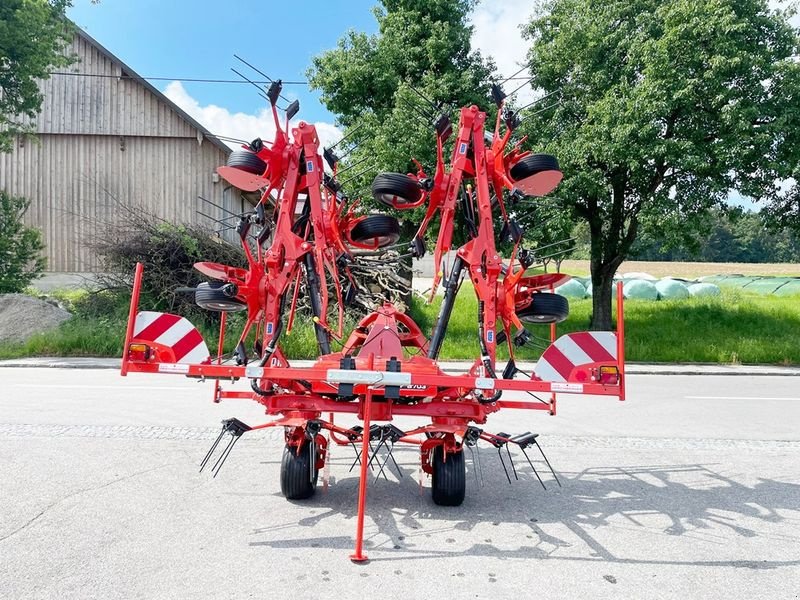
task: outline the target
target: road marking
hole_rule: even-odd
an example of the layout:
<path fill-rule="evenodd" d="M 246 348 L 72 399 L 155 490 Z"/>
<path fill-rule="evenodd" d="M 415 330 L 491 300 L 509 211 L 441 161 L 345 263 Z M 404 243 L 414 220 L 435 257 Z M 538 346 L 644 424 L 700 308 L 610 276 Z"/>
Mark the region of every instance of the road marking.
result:
<path fill-rule="evenodd" d="M 800 401 L 800 398 L 794 397 L 767 397 L 745 396 L 685 396 L 686 399 L 709 399 L 732 400 L 789 400 Z"/>

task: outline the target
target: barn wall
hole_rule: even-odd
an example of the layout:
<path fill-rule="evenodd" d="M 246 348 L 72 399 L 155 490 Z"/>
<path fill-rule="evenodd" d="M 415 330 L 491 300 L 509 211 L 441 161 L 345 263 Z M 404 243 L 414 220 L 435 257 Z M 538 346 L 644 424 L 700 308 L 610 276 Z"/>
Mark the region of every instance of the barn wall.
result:
<path fill-rule="evenodd" d="M 43 134 L 37 141 L 20 140 L 12 153 L 0 156 L 0 187 L 32 201 L 25 221 L 43 230 L 49 271 L 88 272 L 96 269 L 97 262 L 89 245 L 100 227 L 117 219 L 121 205 L 142 208 L 174 223 L 201 222 L 208 225 L 213 224 L 196 213 L 197 209 L 219 219 L 222 213 L 213 207 L 204 205 L 196 197 L 200 195 L 218 204 L 222 204 L 225 182 L 214 183 L 212 178 L 215 168 L 227 160 L 223 152 L 205 140 L 200 147 L 195 139 Z M 227 204 L 238 206 L 233 198 Z"/>
<path fill-rule="evenodd" d="M 18 138 L 13 152 L 0 156 L 0 188 L 29 199 L 32 203 L 26 218 L 27 223 L 43 230 L 49 272 L 90 272 L 97 269 L 97 261 L 91 248 L 91 241 L 104 223 L 114 222 L 120 214 L 120 205 L 143 208 L 169 221 L 177 223 L 200 223 L 216 230 L 220 225 L 197 214 L 198 210 L 222 220 L 228 213 L 196 199 L 199 194 L 233 212 L 242 212 L 239 190 L 227 189 L 225 181 L 213 182 L 216 167 L 225 163 L 229 150 L 208 138 L 171 103 L 139 80 L 122 76 L 126 67 L 82 35 L 77 35 L 70 50 L 79 60 L 67 70 L 93 75 L 109 75 L 113 77 L 54 76 L 40 83 L 44 98 L 39 117 L 28 122 L 37 133 L 37 139 Z M 226 239 L 236 241 L 234 232 L 225 232 Z"/>

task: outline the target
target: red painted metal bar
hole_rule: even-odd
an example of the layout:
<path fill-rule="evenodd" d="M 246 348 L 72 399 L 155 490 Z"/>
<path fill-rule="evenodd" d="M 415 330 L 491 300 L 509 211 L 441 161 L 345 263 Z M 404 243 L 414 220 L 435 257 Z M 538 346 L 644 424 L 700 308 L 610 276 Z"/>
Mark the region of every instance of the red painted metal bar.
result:
<path fill-rule="evenodd" d="M 617 361 L 619 372 L 619 401 L 625 401 L 625 336 L 623 284 L 621 281 L 617 283 Z"/>
<path fill-rule="evenodd" d="M 138 309 L 139 297 L 143 271 L 143 263 L 137 263 L 135 271 L 128 320 L 125 340 L 122 354 L 121 375 L 126 376 L 128 372 L 129 361 L 128 358 L 130 341 L 133 337 L 135 320 Z"/>
<path fill-rule="evenodd" d="M 549 414 L 552 416 L 555 416 L 557 412 L 557 397 L 554 391 L 551 395 L 549 410 Z M 550 324 L 550 340 L 551 344 L 556 341 L 557 329 L 557 325 L 555 322 Z M 555 293 L 553 284 L 552 286 L 551 284 L 550 289 L 550 293 Z"/>
<path fill-rule="evenodd" d="M 221 313 L 219 341 L 218 341 L 217 364 L 222 365 L 222 357 L 226 325 L 226 311 Z M 215 380 L 213 401 L 218 404 L 221 400 L 220 391 L 220 384 L 219 380 Z"/>
<path fill-rule="evenodd" d="M 368 558 L 363 552 L 363 533 L 366 504 L 367 484 L 367 468 L 369 460 L 370 424 L 372 396 L 372 391 L 370 387 L 367 392 L 364 402 L 363 417 L 363 430 L 365 434 L 362 438 L 358 507 L 356 534 L 354 553 L 350 557 L 351 561 L 359 563 L 368 561 Z"/>

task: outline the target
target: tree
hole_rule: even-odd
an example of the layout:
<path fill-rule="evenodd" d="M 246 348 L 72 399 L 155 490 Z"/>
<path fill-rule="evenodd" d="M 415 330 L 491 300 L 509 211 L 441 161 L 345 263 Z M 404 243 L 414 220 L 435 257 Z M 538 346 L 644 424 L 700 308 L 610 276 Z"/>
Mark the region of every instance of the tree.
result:
<path fill-rule="evenodd" d="M 12 196 L 0 189 L 0 293 L 13 293 L 20 292 L 34 279 L 40 276 L 46 265 L 46 259 L 40 255 L 44 247 L 40 231 L 24 225 L 23 217 L 29 205 L 26 199 Z"/>
<path fill-rule="evenodd" d="M 322 90 L 322 101 L 346 129 L 345 133 L 355 149 L 348 158 L 350 164 L 361 164 L 352 171 L 367 171 L 365 177 L 355 182 L 361 188 L 379 171 L 407 171 L 414 168 L 410 158 L 415 157 L 432 170 L 435 159 L 435 141 L 431 116 L 435 116 L 431 103 L 456 107 L 473 104 L 484 105 L 488 103 L 488 93 L 493 65 L 470 47 L 471 28 L 466 21 L 475 0 L 382 0 L 382 6 L 373 9 L 380 31 L 374 35 L 350 31 L 339 42 L 337 47 L 314 58 L 308 74 L 312 89 Z M 352 175 L 343 173 L 343 182 Z"/>
<path fill-rule="evenodd" d="M 591 238 L 591 269 L 594 292 L 592 326 L 596 329 L 610 329 L 613 274 L 628 254 L 643 221 L 659 226 L 662 232 L 693 229 L 710 207 L 722 203 L 732 188 L 745 195 L 766 200 L 777 197 L 776 180 L 785 175 L 793 157 L 787 145 L 786 126 L 790 119 L 797 119 L 798 69 L 798 32 L 791 27 L 786 13 L 770 10 L 765 0 L 545 0 L 525 31 L 532 44 L 528 56 L 534 87 L 559 98 L 555 105 L 532 113 L 523 123 L 538 149 L 557 155 L 566 176 L 558 194 L 588 225 Z"/>
<path fill-rule="evenodd" d="M 66 8 L 72 4 L 69 0 L 3 0 L 0 4 L 0 152 L 9 152 L 15 135 L 26 130 L 19 122 L 20 116 L 35 117 L 41 105 L 42 97 L 37 84 L 37 80 L 47 79 L 53 69 L 69 65 L 73 59 L 64 53 L 65 46 L 72 40 L 72 26 L 65 16 Z"/>

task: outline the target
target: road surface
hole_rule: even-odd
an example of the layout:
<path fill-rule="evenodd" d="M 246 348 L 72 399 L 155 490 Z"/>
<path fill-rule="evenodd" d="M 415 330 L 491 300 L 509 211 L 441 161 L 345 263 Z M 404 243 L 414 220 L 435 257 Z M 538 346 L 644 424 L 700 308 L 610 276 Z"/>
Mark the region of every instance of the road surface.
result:
<path fill-rule="evenodd" d="M 460 508 L 433 505 L 427 478 L 419 485 L 418 454 L 409 448 L 395 451 L 403 476 L 370 483 L 366 527 L 368 565 L 350 563 L 355 523 L 357 468 L 351 474 L 352 450 L 334 448 L 328 489 L 305 502 L 288 502 L 279 494 L 280 432 L 246 434 L 217 478 L 198 472 L 198 463 L 217 434 L 219 420 L 234 415 L 251 424 L 263 421 L 263 412 L 251 401 L 210 402 L 210 385 L 172 376 L 131 375 L 123 380 L 112 370 L 2 368 L 0 378 L 0 598 L 186 598 L 311 597 L 502 598 L 517 597 L 568 598 L 798 598 L 800 593 L 800 386 L 796 377 L 744 376 L 630 376 L 628 401 L 560 396 L 558 416 L 507 410 L 491 418 L 487 431 L 536 431 L 564 485 L 560 489 L 546 469 L 539 469 L 548 490 L 543 490 L 524 461 L 516 460 L 520 480 L 509 485 L 493 448 L 480 451 L 483 480 L 474 477 L 473 462 L 468 458 L 467 498 Z"/>

